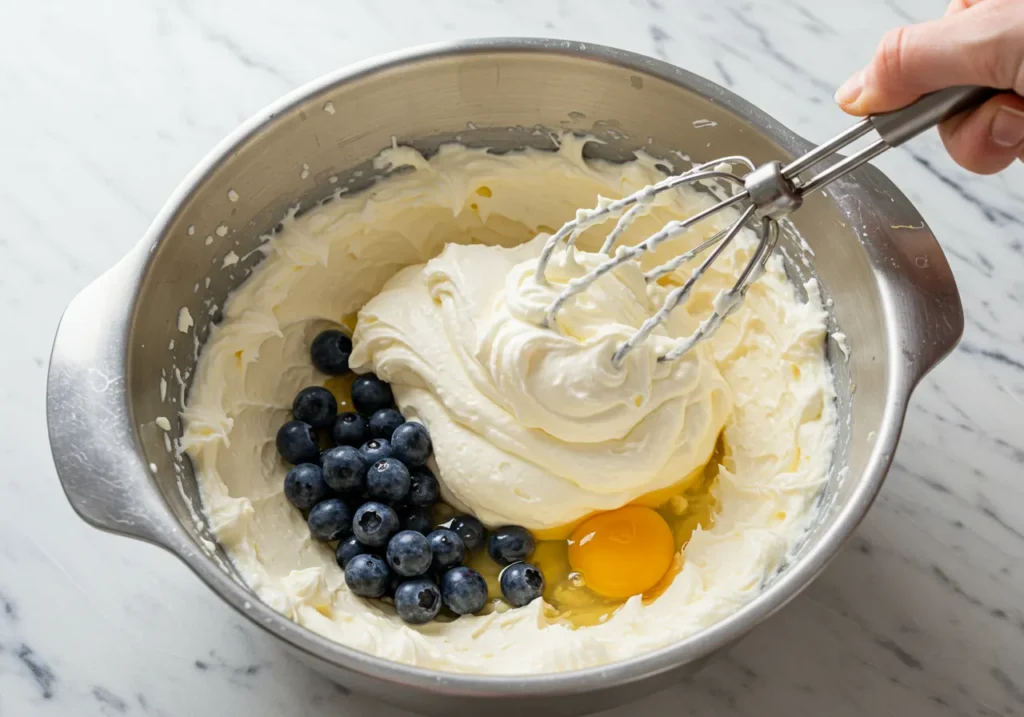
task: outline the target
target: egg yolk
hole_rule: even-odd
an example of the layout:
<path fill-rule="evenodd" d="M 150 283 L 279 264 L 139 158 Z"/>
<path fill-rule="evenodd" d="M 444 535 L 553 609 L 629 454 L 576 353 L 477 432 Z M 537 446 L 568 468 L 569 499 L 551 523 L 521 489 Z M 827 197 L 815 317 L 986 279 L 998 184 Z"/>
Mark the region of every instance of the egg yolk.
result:
<path fill-rule="evenodd" d="M 568 561 L 573 570 L 581 575 L 586 586 L 594 592 L 608 598 L 622 600 L 648 591 L 657 586 L 672 564 L 675 550 L 672 532 L 665 520 L 653 509 L 637 505 L 628 505 L 621 508 L 595 515 L 581 523 L 572 533 L 568 547 Z"/>

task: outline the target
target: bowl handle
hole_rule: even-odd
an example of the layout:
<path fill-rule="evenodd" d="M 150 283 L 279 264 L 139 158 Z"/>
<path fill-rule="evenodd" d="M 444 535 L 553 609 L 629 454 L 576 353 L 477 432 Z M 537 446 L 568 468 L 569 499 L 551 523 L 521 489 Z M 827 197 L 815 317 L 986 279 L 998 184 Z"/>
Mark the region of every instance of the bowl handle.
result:
<path fill-rule="evenodd" d="M 49 437 L 57 473 L 69 501 L 80 517 L 97 528 L 165 545 L 172 532 L 181 529 L 153 485 L 133 430 L 125 376 L 128 336 L 135 290 L 146 258 L 147 247 L 138 247 L 77 295 L 67 307 L 58 327 L 49 364 L 46 401 Z"/>
<path fill-rule="evenodd" d="M 867 190 L 874 200 L 869 203 L 873 211 L 865 212 L 863 204 L 858 208 L 865 231 L 882 239 L 872 247 L 881 254 L 875 258 L 879 268 L 884 301 L 891 304 L 896 318 L 895 338 L 898 342 L 904 375 L 912 387 L 957 346 L 963 332 L 964 320 L 962 304 L 952 271 L 937 239 L 908 198 L 878 169 L 867 165 L 856 176 L 860 191 Z"/>

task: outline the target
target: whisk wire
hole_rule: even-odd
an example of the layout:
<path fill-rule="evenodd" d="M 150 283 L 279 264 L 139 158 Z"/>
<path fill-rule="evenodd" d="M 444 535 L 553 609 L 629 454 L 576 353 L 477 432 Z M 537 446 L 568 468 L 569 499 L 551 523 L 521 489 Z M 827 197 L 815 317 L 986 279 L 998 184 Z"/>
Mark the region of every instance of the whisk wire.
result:
<path fill-rule="evenodd" d="M 937 91 L 900 110 L 866 118 L 788 164 L 775 161 L 756 166 L 743 156 L 732 156 L 704 163 L 681 175 L 668 177 L 619 200 L 601 200 L 596 208 L 579 210 L 575 219 L 565 224 L 545 242 L 535 274 L 536 283 L 547 286 L 546 270 L 554 251 L 564 239 L 568 252 L 583 232 L 614 217 L 619 218 L 600 249 L 608 258 L 586 275 L 570 281 L 547 309 L 544 326 L 555 327 L 557 312 L 570 300 L 620 265 L 638 258 L 668 240 L 683 234 L 697 223 L 744 201 L 746 205 L 732 224 L 686 252 L 644 273 L 647 284 L 675 271 L 710 248 L 715 248 L 682 285 L 669 293 L 661 307 L 614 352 L 612 362 L 619 367 L 628 353 L 645 340 L 691 294 L 693 287 L 751 220 L 758 220 L 758 244 L 731 289 L 720 291 L 713 302 L 714 310 L 690 336 L 681 339 L 659 361 L 673 361 L 716 330 L 741 301 L 749 288 L 763 272 L 779 238 L 778 221 L 800 207 L 805 196 L 957 113 L 978 106 L 998 92 L 990 88 L 963 86 Z M 705 180 L 742 185 L 740 190 L 686 219 L 671 222 L 636 245 L 615 247 L 629 226 L 646 211 L 659 193 L 686 184 Z M 875 130 L 880 138 L 857 152 L 822 169 L 806 180 L 799 175 L 836 156 L 838 152 Z M 729 165 L 741 165 L 749 170 L 743 177 L 733 174 Z"/>
<path fill-rule="evenodd" d="M 612 232 L 610 232 L 600 250 L 601 253 L 610 254 L 611 250 L 636 218 L 648 205 L 639 203 L 623 215 L 618 221 Z M 673 186 L 678 186 L 684 183 L 692 183 L 701 181 L 718 179 L 737 183 L 741 188 L 744 184 L 742 179 L 728 172 L 713 170 L 711 171 L 702 171 L 689 173 L 685 175 L 680 175 L 679 179 L 684 180 L 677 183 Z"/>
<path fill-rule="evenodd" d="M 709 169 L 722 165 L 740 164 L 752 171 L 756 168 L 748 158 L 737 155 L 723 158 L 702 164 L 683 174 L 671 176 L 621 199 L 609 202 L 591 209 L 579 210 L 575 218 L 565 223 L 556 233 L 549 237 L 540 255 L 534 279 L 540 285 L 547 286 L 546 270 L 554 251 L 564 239 L 568 246 L 573 246 L 577 237 L 590 227 L 600 224 L 615 216 L 639 202 L 648 203 L 658 194 L 686 183 L 690 183 L 704 179 L 722 179 L 736 181 L 742 184 L 742 180 L 731 173 L 718 170 L 706 173 Z"/>
<path fill-rule="evenodd" d="M 688 298 L 695 284 L 718 258 L 734 239 L 745 224 L 753 215 L 756 208 L 752 204 L 744 212 L 738 220 L 724 233 L 723 238 L 714 250 L 692 273 L 685 283 L 669 293 L 659 310 L 645 321 L 641 326 L 615 353 L 612 360 L 614 366 L 618 367 L 626 355 L 636 346 L 645 341 L 656 328 L 666 321 L 670 313 Z"/>
<path fill-rule="evenodd" d="M 645 275 L 645 280 L 647 284 L 657 280 L 662 277 L 673 272 L 686 263 L 692 260 L 708 248 L 719 242 L 726 234 L 730 229 L 723 229 L 715 234 L 711 237 L 692 249 L 649 271 Z"/>
<path fill-rule="evenodd" d="M 684 220 L 670 222 L 660 231 L 650 236 L 635 246 L 620 248 L 615 255 L 607 260 L 583 277 L 570 281 L 549 308 L 544 321 L 545 326 L 550 327 L 554 325 L 556 315 L 568 300 L 584 291 L 605 275 L 619 266 L 635 259 L 666 241 L 684 233 L 692 226 L 712 215 L 747 198 L 746 192 L 732 196 Z"/>
<path fill-rule="evenodd" d="M 662 363 L 676 360 L 698 343 L 714 333 L 729 315 L 738 308 L 747 291 L 762 272 L 778 241 L 779 227 L 777 222 L 766 217 L 762 219 L 759 245 L 738 279 L 731 289 L 721 292 L 714 302 L 715 308 L 707 318 L 701 322 L 693 334 L 678 341 L 674 347 L 658 359 Z"/>

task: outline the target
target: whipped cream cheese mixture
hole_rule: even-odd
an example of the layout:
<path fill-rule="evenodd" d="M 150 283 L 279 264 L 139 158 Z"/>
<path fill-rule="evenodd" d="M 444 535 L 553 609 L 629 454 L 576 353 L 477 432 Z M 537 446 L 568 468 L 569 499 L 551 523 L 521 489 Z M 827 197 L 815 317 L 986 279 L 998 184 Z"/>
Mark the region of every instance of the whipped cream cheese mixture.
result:
<path fill-rule="evenodd" d="M 544 312 L 561 288 L 602 261 L 595 252 L 612 224 L 587 230 L 575 251 L 556 253 L 543 286 L 533 279 L 538 255 L 547 236 L 598 196 L 622 197 L 663 177 L 648 157 L 624 165 L 582 160 L 583 141 L 568 135 L 557 152 L 529 151 L 499 155 L 452 145 L 428 160 L 409 148 L 389 148 L 378 159 L 379 164 L 412 167 L 371 188 L 292 218 L 265 246 L 266 259 L 226 302 L 223 320 L 204 346 L 187 407 L 182 445 L 194 463 L 210 525 L 245 580 L 263 600 L 298 623 L 343 644 L 407 664 L 460 672 L 513 674 L 568 670 L 616 661 L 675 642 L 729 615 L 758 593 L 802 535 L 829 471 L 836 432 L 833 384 L 825 355 L 825 314 L 816 283 L 807 282 L 802 302 L 778 255 L 715 336 L 670 364 L 655 360 L 707 316 L 718 293 L 732 284 L 753 249 L 754 237 L 743 234 L 698 284 L 693 298 L 617 369 L 610 363 L 613 351 L 655 311 L 671 286 L 646 286 L 642 274 L 729 224 L 732 214 L 712 218 L 635 265 L 628 263 L 564 306 L 556 330 L 540 328 Z M 542 600 L 517 608 L 420 626 L 405 625 L 387 606 L 352 595 L 329 545 L 317 543 L 281 489 L 287 468 L 275 453 L 274 440 L 299 389 L 326 381 L 309 362 L 312 337 L 358 311 L 351 364 L 357 372 L 373 371 L 391 384 L 400 411 L 430 428 L 444 501 L 492 526 L 518 523 L 543 536 L 564 537 L 584 516 L 637 501 L 655 505 L 680 492 L 708 463 L 720 438 L 724 448 L 714 489 L 717 512 L 712 528 L 692 533 L 673 582 L 653 601 L 636 595 L 600 624 L 571 626 Z M 708 195 L 686 188 L 662 194 L 624 236 L 631 243 L 710 204 Z"/>

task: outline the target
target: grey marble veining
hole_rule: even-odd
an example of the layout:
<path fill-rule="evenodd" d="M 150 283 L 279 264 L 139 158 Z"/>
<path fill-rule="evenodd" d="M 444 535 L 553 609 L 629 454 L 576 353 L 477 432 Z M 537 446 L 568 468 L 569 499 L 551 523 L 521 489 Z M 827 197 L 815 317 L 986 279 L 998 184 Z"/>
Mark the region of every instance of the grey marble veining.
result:
<path fill-rule="evenodd" d="M 415 44 L 470 36 L 542 35 L 610 44 L 663 58 L 730 87 L 808 138 L 824 139 L 849 123 L 831 104 L 831 90 L 866 58 L 885 28 L 941 13 L 940 0 L 863 0 L 859 2 L 700 0 L 437 0 L 433 2 L 128 0 L 85 1 L 6 3 L 0 10 L 3 169 L 0 184 L 0 297 L 7 347 L 0 355 L 2 483 L 0 502 L 0 715 L 307 715 L 403 714 L 346 692 L 306 669 L 218 600 L 175 559 L 152 547 L 99 533 L 75 518 L 59 488 L 48 452 L 42 396 L 50 341 L 61 310 L 75 293 L 134 244 L 176 184 L 204 153 L 248 115 L 286 91 L 342 64 Z M 940 237 L 959 281 L 968 319 L 962 346 L 917 390 L 890 478 L 879 500 L 851 543 L 817 582 L 780 613 L 694 678 L 615 715 L 1024 715 L 1024 165 L 997 177 L 975 177 L 955 167 L 933 133 L 877 162 L 908 193 Z"/>

